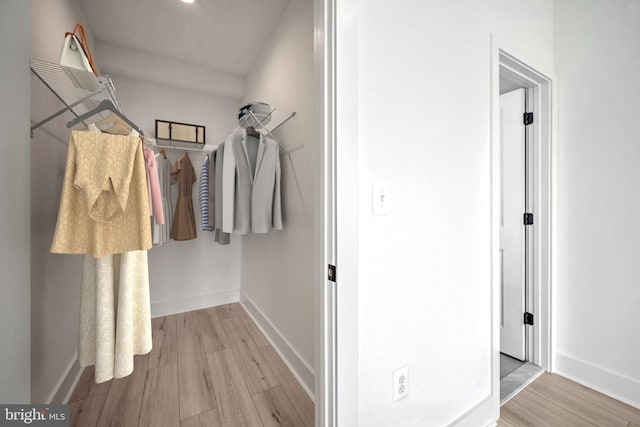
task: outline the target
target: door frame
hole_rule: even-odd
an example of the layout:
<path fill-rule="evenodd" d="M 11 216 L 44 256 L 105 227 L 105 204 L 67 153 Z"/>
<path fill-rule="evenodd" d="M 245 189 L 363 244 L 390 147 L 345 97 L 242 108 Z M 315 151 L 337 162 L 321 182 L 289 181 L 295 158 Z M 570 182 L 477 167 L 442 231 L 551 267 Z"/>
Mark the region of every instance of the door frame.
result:
<path fill-rule="evenodd" d="M 332 427 L 337 425 L 337 297 L 336 282 L 328 279 L 328 264 L 336 266 L 336 244 L 336 129 L 335 110 L 336 102 L 335 79 L 336 71 L 335 24 L 335 0 L 314 0 L 314 45 L 315 79 L 315 129 L 317 164 L 317 202 L 316 237 L 318 244 L 316 256 L 316 294 L 316 341 L 315 384 L 315 426 L 320 427 Z"/>
<path fill-rule="evenodd" d="M 490 73 L 491 206 L 492 334 L 493 359 L 492 364 L 492 396 L 499 407 L 500 291 L 501 276 L 499 261 L 500 233 L 499 223 L 500 193 L 500 166 L 499 80 L 501 70 L 510 72 L 533 89 L 532 104 L 537 124 L 532 129 L 534 189 L 532 209 L 536 219 L 532 232 L 534 250 L 531 271 L 532 281 L 530 302 L 535 318 L 535 324 L 530 334 L 529 359 L 547 371 L 553 371 L 555 350 L 554 308 L 557 243 L 555 238 L 557 181 L 557 146 L 553 143 L 555 116 L 554 102 L 553 72 L 542 73 L 518 58 L 527 58 L 491 34 Z M 316 126 L 318 173 L 318 216 L 316 228 L 319 245 L 316 260 L 316 356 L 315 399 L 316 427 L 332 427 L 337 425 L 338 404 L 337 357 L 337 315 L 338 311 L 336 283 L 327 279 L 327 265 L 337 262 L 336 185 L 336 43 L 336 0 L 314 0 L 314 42 L 316 81 Z"/>
<path fill-rule="evenodd" d="M 500 189 L 501 176 L 500 163 L 499 81 L 501 73 L 505 73 L 529 89 L 529 101 L 534 113 L 534 125 L 529 132 L 532 154 L 533 194 L 530 200 L 535 219 L 532 229 L 528 231 L 533 249 L 530 253 L 530 262 L 528 298 L 528 308 L 534 315 L 534 326 L 529 329 L 528 340 L 528 360 L 548 371 L 553 371 L 554 359 L 554 282 L 556 248 L 554 227 L 556 215 L 555 209 L 556 181 L 556 148 L 553 143 L 554 103 L 553 73 L 544 73 L 531 66 L 533 62 L 520 60 L 527 57 L 520 54 L 518 50 L 492 35 L 491 40 L 491 192 L 492 275 L 493 303 L 493 345 L 495 349 L 493 364 L 493 387 L 499 391 L 500 307 L 500 291 L 501 275 L 499 259 L 500 231 L 499 227 Z"/>
<path fill-rule="evenodd" d="M 507 310 L 507 306 L 515 304 L 518 309 L 522 308 L 527 312 L 533 311 L 529 304 L 531 297 L 529 293 L 531 286 L 530 274 L 531 268 L 531 228 L 523 224 L 522 214 L 526 212 L 532 212 L 531 196 L 533 192 L 531 188 L 531 175 L 532 171 L 530 150 L 533 126 L 523 124 L 523 113 L 535 111 L 530 102 L 534 89 L 520 86 L 522 82 L 516 82 L 517 79 L 508 79 L 519 85 L 517 89 L 511 88 L 500 95 L 500 116 L 503 120 L 507 114 L 512 122 L 514 114 L 503 109 L 505 102 L 502 98 L 517 91 L 522 93 L 522 104 L 518 104 L 518 112 L 516 120 L 521 121 L 517 124 L 522 144 L 521 150 L 522 170 L 518 170 L 518 177 L 511 172 L 509 179 L 521 179 L 521 199 L 516 212 L 503 206 L 504 198 L 507 193 L 505 185 L 505 178 L 500 180 L 501 194 L 500 208 L 501 284 L 501 309 L 500 352 L 520 360 L 529 361 L 529 351 L 531 347 L 529 341 L 531 336 L 530 331 L 522 322 L 522 314 L 518 313 L 517 322 L 522 341 L 522 355 L 512 346 L 505 346 L 505 338 L 504 334 L 514 326 L 511 307 Z M 510 261 L 505 263 L 504 230 L 505 214 L 510 215 L 518 214 L 514 218 L 518 218 L 518 233 L 521 239 L 518 246 L 521 251 L 519 258 L 521 265 L 520 284 L 522 288 L 522 305 L 509 298 L 509 302 L 504 302 L 507 298 L 505 289 L 506 283 L 504 279 L 505 265 L 515 261 L 509 256 Z M 505 165 L 516 158 L 511 157 L 506 161 L 504 141 L 508 140 L 512 145 L 511 139 L 505 137 L 506 130 L 504 123 L 500 123 L 501 129 L 500 152 L 500 173 L 503 177 L 505 173 Z M 516 351 L 512 353 L 506 352 L 507 347 Z M 502 81 L 503 73 L 501 68 L 500 81 Z M 516 250 L 511 245 L 508 250 Z M 508 320 L 504 317 L 509 311 Z M 510 125 L 515 127 L 515 122 Z M 510 289 L 510 294 L 515 290 Z M 510 327 L 505 327 L 508 322 Z M 516 279 L 512 275 L 511 279 Z"/>

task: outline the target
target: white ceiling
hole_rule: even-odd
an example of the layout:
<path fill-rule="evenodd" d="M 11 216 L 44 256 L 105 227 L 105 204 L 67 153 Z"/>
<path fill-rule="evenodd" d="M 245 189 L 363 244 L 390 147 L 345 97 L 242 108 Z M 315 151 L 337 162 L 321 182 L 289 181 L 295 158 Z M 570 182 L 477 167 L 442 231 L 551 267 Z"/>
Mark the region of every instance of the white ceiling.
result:
<path fill-rule="evenodd" d="M 198 0 L 193 4 L 185 4 L 178 0 L 79 0 L 81 7 L 87 16 L 91 30 L 98 41 L 141 51 L 244 76 L 272 33 L 285 6 L 289 0 Z"/>

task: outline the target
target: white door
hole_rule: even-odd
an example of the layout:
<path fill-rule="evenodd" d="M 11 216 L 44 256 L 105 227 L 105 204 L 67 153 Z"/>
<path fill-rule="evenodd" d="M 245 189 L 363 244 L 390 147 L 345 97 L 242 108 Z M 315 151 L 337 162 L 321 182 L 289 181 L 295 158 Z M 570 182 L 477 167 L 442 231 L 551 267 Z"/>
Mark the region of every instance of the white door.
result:
<path fill-rule="evenodd" d="M 518 89 L 500 96 L 501 142 L 501 230 L 500 245 L 502 278 L 501 352 L 520 360 L 525 360 L 525 327 L 524 323 L 525 301 L 525 232 L 523 216 L 525 212 L 525 128 L 523 120 L 525 109 L 525 89 Z"/>

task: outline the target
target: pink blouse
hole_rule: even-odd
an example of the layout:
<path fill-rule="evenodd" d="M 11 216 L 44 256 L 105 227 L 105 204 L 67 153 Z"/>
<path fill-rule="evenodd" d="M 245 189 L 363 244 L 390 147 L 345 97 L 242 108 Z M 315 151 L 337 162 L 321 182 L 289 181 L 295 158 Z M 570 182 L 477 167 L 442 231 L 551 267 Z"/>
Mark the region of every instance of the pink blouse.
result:
<path fill-rule="evenodd" d="M 143 151 L 145 162 L 149 202 L 150 215 L 154 215 L 156 224 L 164 224 L 164 216 L 161 196 L 159 180 L 154 151 L 144 145 Z"/>

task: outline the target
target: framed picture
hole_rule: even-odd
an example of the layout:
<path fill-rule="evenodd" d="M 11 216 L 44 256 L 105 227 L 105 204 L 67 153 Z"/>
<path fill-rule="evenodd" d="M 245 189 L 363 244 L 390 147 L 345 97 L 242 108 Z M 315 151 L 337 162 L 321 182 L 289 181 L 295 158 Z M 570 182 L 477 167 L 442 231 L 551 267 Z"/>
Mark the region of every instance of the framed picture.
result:
<path fill-rule="evenodd" d="M 205 126 L 169 121 L 155 119 L 155 127 L 156 139 L 161 139 L 186 142 L 194 143 L 205 144 Z"/>

